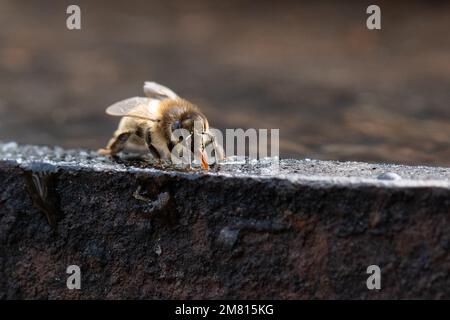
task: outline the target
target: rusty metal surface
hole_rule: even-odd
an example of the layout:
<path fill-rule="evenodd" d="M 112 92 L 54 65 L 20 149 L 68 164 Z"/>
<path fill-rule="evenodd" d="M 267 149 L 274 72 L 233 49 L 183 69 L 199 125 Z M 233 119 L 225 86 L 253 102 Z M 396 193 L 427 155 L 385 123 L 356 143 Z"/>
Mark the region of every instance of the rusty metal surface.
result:
<path fill-rule="evenodd" d="M 309 298 L 356 298 L 369 299 L 392 298 L 450 298 L 450 189 L 435 182 L 440 176 L 443 183 L 449 180 L 449 169 L 420 167 L 381 167 L 415 182 L 415 185 L 399 185 L 397 180 L 369 178 L 369 165 L 358 163 L 328 163 L 314 162 L 315 170 L 308 161 L 282 161 L 283 170 L 294 175 L 310 176 L 309 180 L 257 176 L 255 172 L 247 175 L 243 166 L 237 174 L 234 166 L 208 174 L 136 167 L 95 157 L 90 152 L 17 146 L 2 145 L 0 171 L 0 298 L 48 298 L 53 299 L 108 298 L 166 299 L 195 298 L 263 298 L 286 299 Z M 82 272 L 82 289 L 71 291 L 66 288 L 66 267 L 72 264 L 80 265 Z M 374 263 L 382 269 L 382 290 L 369 291 L 366 286 L 366 268 Z M 337 168 L 336 177 L 357 177 L 360 170 L 364 179 L 358 183 L 331 180 L 333 164 Z M 414 169 L 418 174 L 406 178 Z M 420 181 L 431 182 L 421 186 Z M 344 166 L 356 168 L 343 170 Z"/>

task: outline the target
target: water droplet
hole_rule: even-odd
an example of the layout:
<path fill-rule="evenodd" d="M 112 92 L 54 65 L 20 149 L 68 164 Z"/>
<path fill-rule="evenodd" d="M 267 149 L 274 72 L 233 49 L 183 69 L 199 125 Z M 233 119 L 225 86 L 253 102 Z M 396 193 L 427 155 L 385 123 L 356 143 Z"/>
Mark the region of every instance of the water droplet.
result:
<path fill-rule="evenodd" d="M 397 174 L 392 172 L 387 172 L 380 174 L 377 178 L 377 179 L 382 180 L 400 180 L 401 178 L 402 177 Z"/>
<path fill-rule="evenodd" d="M 158 256 L 162 254 L 162 249 L 160 245 L 158 243 L 156 246 L 155 244 L 154 250 L 155 252 Z"/>

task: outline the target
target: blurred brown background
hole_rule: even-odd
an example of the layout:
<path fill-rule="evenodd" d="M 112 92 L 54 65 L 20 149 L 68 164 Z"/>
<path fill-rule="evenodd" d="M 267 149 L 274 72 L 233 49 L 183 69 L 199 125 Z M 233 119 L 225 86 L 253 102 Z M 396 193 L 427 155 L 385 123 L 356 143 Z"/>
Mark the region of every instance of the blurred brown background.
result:
<path fill-rule="evenodd" d="M 104 115 L 104 108 L 116 100 L 141 94 L 143 80 L 153 80 L 169 86 L 181 95 L 200 105 L 214 128 L 280 128 L 281 156 L 286 157 L 376 161 L 412 164 L 450 165 L 450 1 L 375 1 L 382 9 L 382 31 L 366 30 L 366 7 L 373 2 L 227 1 L 165 1 L 160 3 L 147 1 L 46 1 L 0 0 L 0 141 L 94 148 L 102 147 L 114 129 L 118 119 Z M 82 31 L 66 30 L 66 9 L 69 4 L 79 4 L 82 11 Z"/>

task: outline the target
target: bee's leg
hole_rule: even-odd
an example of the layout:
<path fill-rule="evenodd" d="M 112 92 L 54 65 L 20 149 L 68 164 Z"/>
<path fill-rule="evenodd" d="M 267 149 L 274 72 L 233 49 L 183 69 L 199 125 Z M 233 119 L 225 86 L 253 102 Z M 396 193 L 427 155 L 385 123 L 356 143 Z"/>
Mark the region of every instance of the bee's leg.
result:
<path fill-rule="evenodd" d="M 160 160 L 160 158 L 161 158 L 159 153 L 156 148 L 152 145 L 149 145 L 148 147 L 150 154 L 151 152 L 152 157 L 153 157 L 158 160 Z"/>
<path fill-rule="evenodd" d="M 215 156 L 217 161 L 223 161 L 225 159 L 225 155 L 224 148 L 220 145 L 218 143 L 214 142 L 214 146 Z"/>
<path fill-rule="evenodd" d="M 171 158 L 171 153 L 168 148 L 167 145 L 164 145 L 158 149 L 162 159 L 166 160 L 170 160 Z"/>
<path fill-rule="evenodd" d="M 117 132 L 114 135 L 110 140 L 107 145 L 105 149 L 99 149 L 98 152 L 101 155 L 109 155 L 113 156 L 115 155 L 124 149 L 126 143 L 129 138 L 134 132 L 133 131 Z"/>
<path fill-rule="evenodd" d="M 217 142 L 214 135 L 210 133 L 206 133 L 209 139 L 205 142 L 205 148 L 211 145 L 211 143 L 214 151 L 214 155 L 216 159 L 216 161 L 221 161 L 225 159 L 225 153 L 222 146 L 219 144 Z"/>
<path fill-rule="evenodd" d="M 154 146 L 152 143 L 151 130 L 149 129 L 147 129 L 145 133 L 145 141 L 149 150 L 149 151 L 153 158 L 154 158 L 160 161 L 161 157 L 158 151 Z"/>

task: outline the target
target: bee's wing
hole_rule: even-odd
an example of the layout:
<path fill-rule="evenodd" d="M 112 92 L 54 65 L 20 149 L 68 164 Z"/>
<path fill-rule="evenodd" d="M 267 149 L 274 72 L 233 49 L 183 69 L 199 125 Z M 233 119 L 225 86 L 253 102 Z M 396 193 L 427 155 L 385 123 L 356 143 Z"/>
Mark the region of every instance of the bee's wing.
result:
<path fill-rule="evenodd" d="M 178 95 L 168 88 L 155 82 L 145 82 L 144 85 L 143 89 L 146 96 L 150 98 L 159 100 L 170 99 L 174 99 L 178 98 Z"/>
<path fill-rule="evenodd" d="M 159 121 L 156 117 L 151 111 L 150 107 L 150 103 L 151 99 L 142 97 L 133 97 L 115 103 L 106 109 L 106 113 L 113 116 L 125 116 L 138 118 L 148 120 L 155 121 Z"/>

